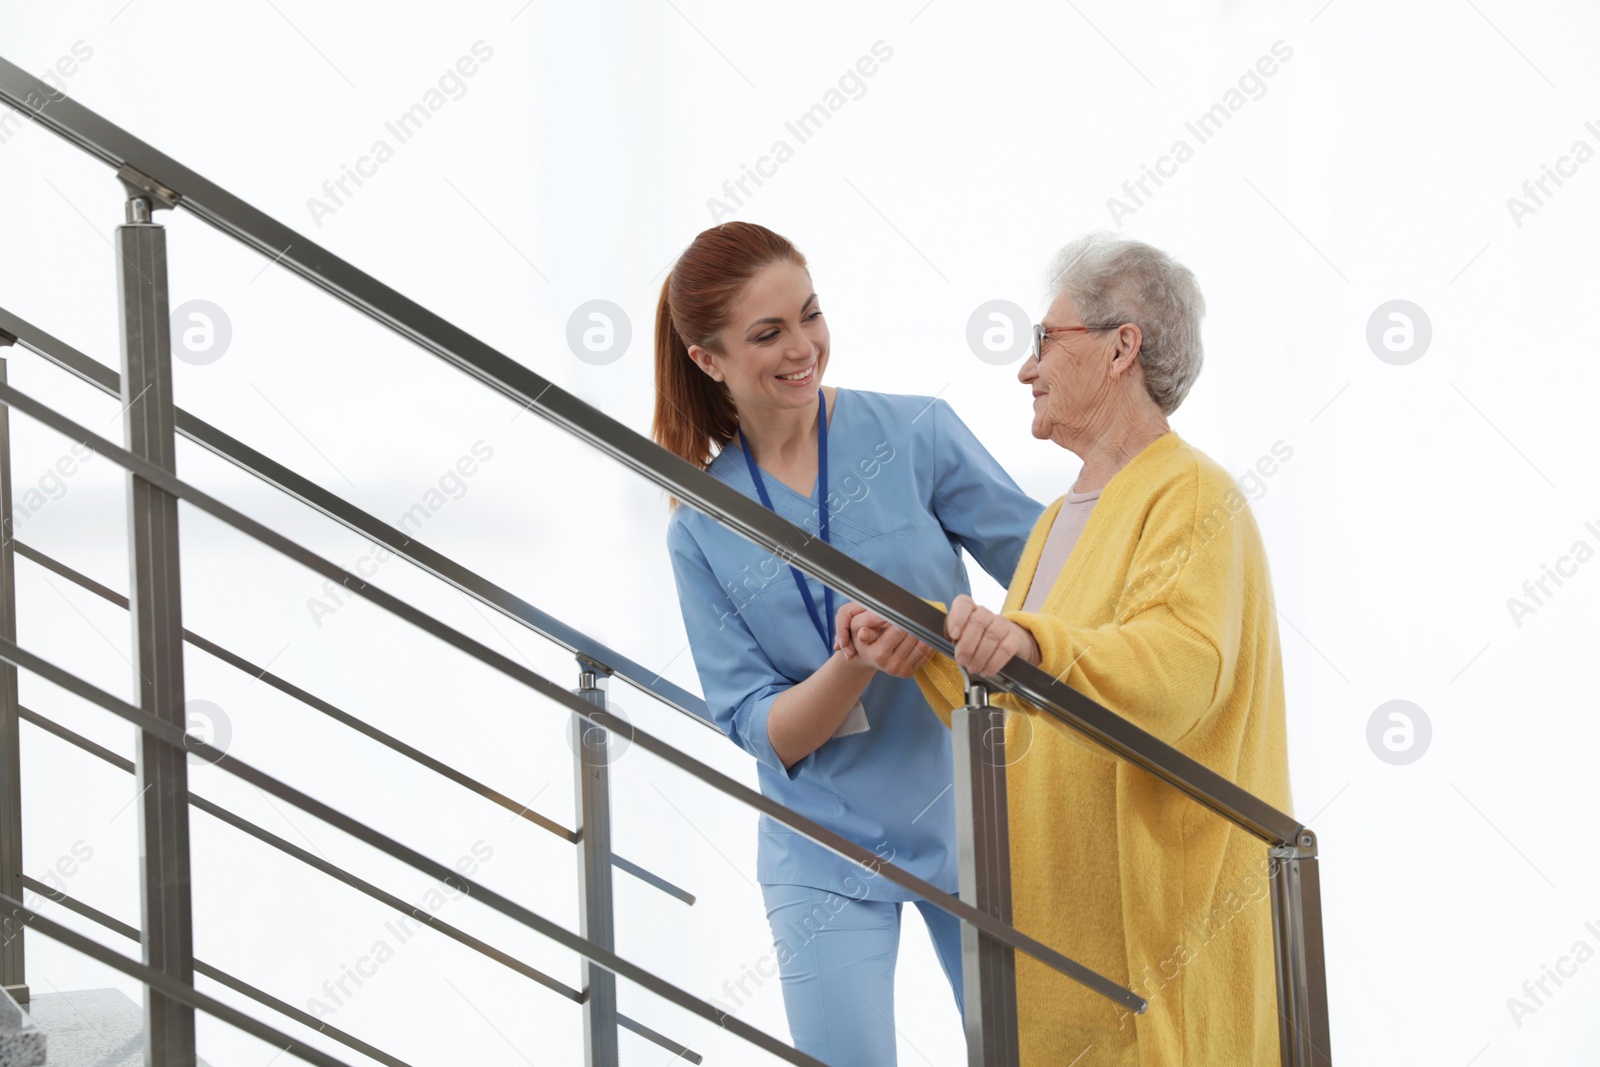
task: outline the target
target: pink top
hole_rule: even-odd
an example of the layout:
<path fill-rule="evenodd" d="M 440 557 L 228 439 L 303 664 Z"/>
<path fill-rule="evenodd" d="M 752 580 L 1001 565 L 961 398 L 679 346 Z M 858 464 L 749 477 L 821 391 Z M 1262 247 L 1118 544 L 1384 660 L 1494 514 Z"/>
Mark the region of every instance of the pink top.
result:
<path fill-rule="evenodd" d="M 1038 564 L 1022 608 L 1026 612 L 1038 612 L 1069 558 L 1102 491 L 1098 489 L 1087 493 L 1067 492 L 1044 543 Z"/>

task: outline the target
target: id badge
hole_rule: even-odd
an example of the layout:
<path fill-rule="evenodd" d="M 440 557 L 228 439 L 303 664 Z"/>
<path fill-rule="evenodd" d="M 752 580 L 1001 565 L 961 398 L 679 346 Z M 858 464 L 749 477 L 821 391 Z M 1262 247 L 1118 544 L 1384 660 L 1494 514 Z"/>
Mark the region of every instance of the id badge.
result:
<path fill-rule="evenodd" d="M 836 738 L 844 737 L 869 731 L 870 727 L 863 703 L 858 699 L 846 718 L 832 736 Z"/>

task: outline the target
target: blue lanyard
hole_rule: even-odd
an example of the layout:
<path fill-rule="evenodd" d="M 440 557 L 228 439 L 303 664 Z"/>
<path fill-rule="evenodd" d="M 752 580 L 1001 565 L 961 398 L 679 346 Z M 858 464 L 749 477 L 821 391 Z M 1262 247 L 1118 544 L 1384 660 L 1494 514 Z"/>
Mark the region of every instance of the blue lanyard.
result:
<path fill-rule="evenodd" d="M 818 447 L 818 493 L 820 535 L 823 543 L 829 543 L 829 515 L 827 505 L 827 404 L 825 395 L 819 386 Z M 834 621 L 832 590 L 825 586 L 826 625 L 819 615 L 815 601 L 801 572 L 791 564 L 791 574 L 816 629 L 829 655 L 833 653 Z M 776 512 L 741 427 L 738 434 L 748 468 L 762 504 L 770 511 Z"/>

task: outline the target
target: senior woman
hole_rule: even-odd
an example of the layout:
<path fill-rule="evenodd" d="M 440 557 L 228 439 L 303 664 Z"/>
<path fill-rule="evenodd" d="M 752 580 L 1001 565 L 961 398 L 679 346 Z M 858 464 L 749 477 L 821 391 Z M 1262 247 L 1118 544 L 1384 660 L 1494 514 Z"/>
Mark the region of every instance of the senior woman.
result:
<path fill-rule="evenodd" d="M 1076 482 L 1042 514 L 1027 544 L 999 614 L 956 596 L 946 619 L 955 661 L 920 645 L 916 679 L 942 721 L 965 699 L 958 667 L 983 677 L 1018 655 L 1283 810 L 1289 803 L 1283 676 L 1266 556 L 1259 530 L 1231 476 L 1167 425 L 1200 371 L 1203 301 L 1193 274 L 1164 253 L 1138 241 L 1097 233 L 1063 247 L 1050 269 L 1055 295 L 1018 378 L 1032 393 L 1032 432 L 1082 459 Z M 1148 999 L 1149 1012 L 1137 1017 L 1019 952 L 1016 978 L 1023 1065 L 1275 1065 L 1279 1053 L 1268 885 L 1260 843 L 1152 776 L 1090 744 L 1069 728 L 1002 693 L 995 702 L 1011 711 L 1006 728 L 1015 925 Z M 892 672 L 909 669 L 882 653 L 908 636 L 859 604 L 840 611 L 840 646 Z"/>

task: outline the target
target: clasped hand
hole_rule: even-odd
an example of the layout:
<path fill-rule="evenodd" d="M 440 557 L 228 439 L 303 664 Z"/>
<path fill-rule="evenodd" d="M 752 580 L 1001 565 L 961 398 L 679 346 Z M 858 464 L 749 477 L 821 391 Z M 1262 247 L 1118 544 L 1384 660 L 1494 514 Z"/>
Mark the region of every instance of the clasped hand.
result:
<path fill-rule="evenodd" d="M 1037 643 L 1025 628 L 999 614 L 977 605 L 969 595 L 957 595 L 946 617 L 945 634 L 954 642 L 956 663 L 974 676 L 993 676 L 1018 654 L 1037 666 L 1041 657 Z M 843 651 L 847 659 L 860 658 L 880 671 L 902 678 L 909 678 L 932 658 L 934 649 L 865 606 L 852 601 L 838 610 L 834 649 Z"/>

